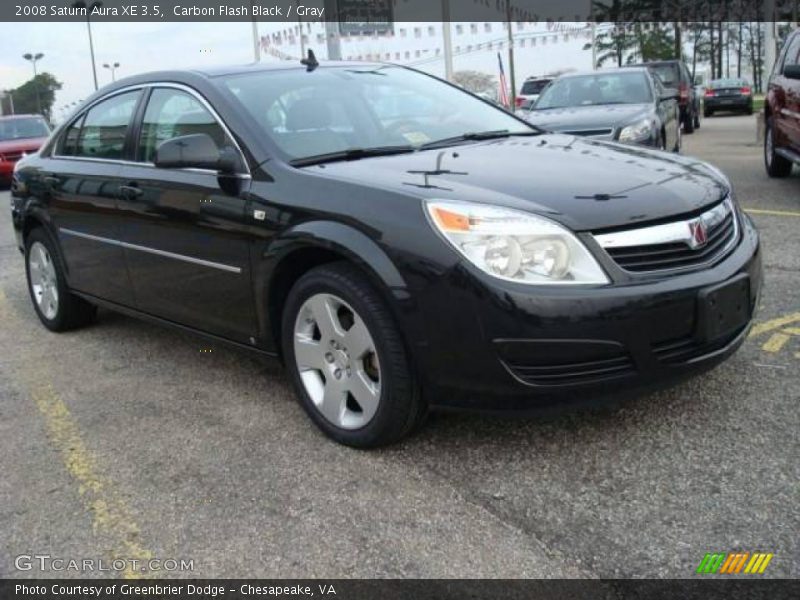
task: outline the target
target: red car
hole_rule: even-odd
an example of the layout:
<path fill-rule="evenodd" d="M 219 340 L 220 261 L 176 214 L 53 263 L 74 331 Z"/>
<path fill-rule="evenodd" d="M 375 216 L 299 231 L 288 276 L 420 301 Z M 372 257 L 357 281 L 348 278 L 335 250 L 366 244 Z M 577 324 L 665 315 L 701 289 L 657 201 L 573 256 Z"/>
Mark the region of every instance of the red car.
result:
<path fill-rule="evenodd" d="M 13 115 L 0 117 L 0 185 L 6 185 L 10 183 L 15 164 L 23 155 L 36 152 L 52 132 L 46 120 L 41 115 Z"/>
<path fill-rule="evenodd" d="M 765 127 L 764 150 L 765 164 L 768 175 L 772 177 L 785 177 L 790 175 L 793 163 L 800 163 L 800 29 L 789 36 L 777 60 L 769 82 L 765 106 Z"/>

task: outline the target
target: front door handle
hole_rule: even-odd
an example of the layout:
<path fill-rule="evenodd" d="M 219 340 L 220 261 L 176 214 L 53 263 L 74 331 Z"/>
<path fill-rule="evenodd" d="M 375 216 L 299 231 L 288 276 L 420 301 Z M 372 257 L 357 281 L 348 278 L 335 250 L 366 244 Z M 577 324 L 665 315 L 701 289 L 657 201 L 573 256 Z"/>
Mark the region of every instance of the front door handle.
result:
<path fill-rule="evenodd" d="M 143 194 L 143 190 L 133 183 L 128 185 L 124 185 L 119 187 L 119 191 L 121 198 L 131 200 L 137 198 Z"/>

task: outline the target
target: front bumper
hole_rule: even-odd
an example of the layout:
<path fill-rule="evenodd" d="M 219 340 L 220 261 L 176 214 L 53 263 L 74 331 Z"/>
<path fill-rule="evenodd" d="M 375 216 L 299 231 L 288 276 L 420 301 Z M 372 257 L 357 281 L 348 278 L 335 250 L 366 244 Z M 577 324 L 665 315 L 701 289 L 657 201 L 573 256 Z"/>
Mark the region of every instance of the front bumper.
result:
<path fill-rule="evenodd" d="M 713 342 L 699 341 L 698 295 L 702 290 L 746 275 L 749 280 L 749 314 L 752 321 L 761 287 L 762 273 L 758 234 L 749 219 L 742 215 L 742 235 L 737 247 L 717 264 L 702 270 L 655 279 L 638 279 L 591 289 L 559 289 L 537 288 L 480 277 L 463 266 L 453 271 L 424 304 L 430 302 L 429 345 L 418 359 L 423 375 L 423 385 L 429 404 L 434 407 L 497 411 L 537 412 L 547 408 L 575 405 L 666 387 L 680 380 L 712 368 L 732 354 L 746 338 L 750 323 Z"/>

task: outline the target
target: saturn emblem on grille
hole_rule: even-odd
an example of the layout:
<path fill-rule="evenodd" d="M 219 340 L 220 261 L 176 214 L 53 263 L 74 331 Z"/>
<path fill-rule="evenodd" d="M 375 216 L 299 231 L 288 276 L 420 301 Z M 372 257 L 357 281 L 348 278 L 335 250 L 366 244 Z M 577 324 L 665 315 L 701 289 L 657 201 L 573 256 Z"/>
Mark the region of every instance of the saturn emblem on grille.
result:
<path fill-rule="evenodd" d="M 706 245 L 707 241 L 707 232 L 706 227 L 701 218 L 688 223 L 690 232 L 689 245 L 692 249 L 697 249 Z"/>

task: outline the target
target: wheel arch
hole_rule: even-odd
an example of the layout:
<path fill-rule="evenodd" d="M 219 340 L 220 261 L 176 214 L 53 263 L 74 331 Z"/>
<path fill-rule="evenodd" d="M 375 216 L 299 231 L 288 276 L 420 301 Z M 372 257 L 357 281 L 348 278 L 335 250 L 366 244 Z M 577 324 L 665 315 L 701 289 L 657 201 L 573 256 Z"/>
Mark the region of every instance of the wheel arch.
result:
<path fill-rule="evenodd" d="M 376 242 L 357 229 L 341 223 L 322 221 L 311 221 L 299 225 L 284 233 L 270 244 L 265 254 L 265 264 L 255 270 L 256 299 L 260 307 L 264 307 L 262 335 L 264 341 L 272 344 L 279 356 L 282 314 L 289 292 L 296 281 L 311 269 L 329 263 L 343 261 L 350 263 L 365 275 L 386 302 L 390 311 L 399 324 L 401 317 L 396 303 L 409 298 L 405 280 L 392 261 Z"/>

